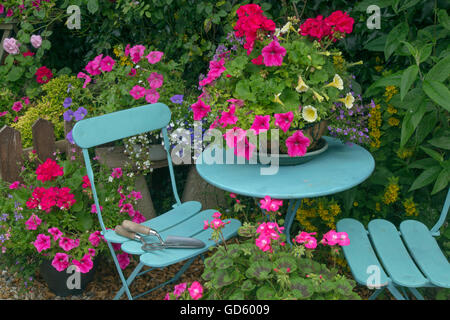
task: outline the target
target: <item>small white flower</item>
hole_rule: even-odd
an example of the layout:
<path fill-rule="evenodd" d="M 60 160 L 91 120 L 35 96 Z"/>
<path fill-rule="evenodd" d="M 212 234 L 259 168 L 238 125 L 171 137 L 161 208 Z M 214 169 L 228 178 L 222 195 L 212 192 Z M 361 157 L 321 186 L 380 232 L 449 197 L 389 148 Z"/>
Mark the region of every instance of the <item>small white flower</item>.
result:
<path fill-rule="evenodd" d="M 111 175 L 108 179 L 108 182 L 113 182 L 113 178 Z"/>

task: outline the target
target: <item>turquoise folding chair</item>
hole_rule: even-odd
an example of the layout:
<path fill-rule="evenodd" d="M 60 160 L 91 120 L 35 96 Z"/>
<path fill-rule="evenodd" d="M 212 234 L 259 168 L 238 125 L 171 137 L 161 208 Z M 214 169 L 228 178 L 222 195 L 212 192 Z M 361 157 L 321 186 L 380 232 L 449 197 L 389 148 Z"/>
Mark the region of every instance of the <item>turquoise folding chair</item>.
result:
<path fill-rule="evenodd" d="M 203 220 L 210 220 L 216 210 L 207 210 L 201 211 L 201 203 L 194 201 L 181 203 L 177 192 L 170 153 L 170 145 L 166 128 L 171 118 L 171 112 L 165 104 L 157 103 L 129 109 L 83 120 L 76 123 L 72 132 L 74 141 L 82 150 L 89 179 L 91 183 L 94 200 L 103 235 L 106 240 L 123 285 L 114 298 L 119 299 L 125 292 L 130 300 L 138 298 L 150 292 L 175 281 L 185 272 L 197 256 L 201 255 L 216 243 L 211 238 L 211 229 L 203 230 Z M 173 192 L 176 202 L 171 210 L 154 218 L 142 223 L 158 231 L 164 238 L 168 235 L 191 237 L 201 240 L 207 245 L 202 249 L 166 249 L 149 252 L 144 252 L 141 248 L 143 244 L 116 234 L 114 230 L 106 229 L 104 225 L 94 182 L 94 176 L 89 157 L 88 148 L 92 147 L 157 129 L 161 129 L 166 150 Z M 173 278 L 145 292 L 133 297 L 130 292 L 129 287 L 136 277 L 158 268 L 162 268 L 187 260 Z M 140 263 L 126 280 L 119 264 L 111 243 L 120 243 L 122 250 L 130 254 L 140 255 Z M 228 239 L 236 235 L 241 224 L 238 220 L 230 219 L 230 223 L 223 229 L 224 238 Z M 149 266 L 150 269 L 140 272 L 144 266 Z"/>
<path fill-rule="evenodd" d="M 383 219 L 376 219 L 369 222 L 367 231 L 359 221 L 348 218 L 340 220 L 337 224 L 337 232 L 348 232 L 351 245 L 343 247 L 344 254 L 355 280 L 360 284 L 376 289 L 369 299 L 375 299 L 384 289 L 388 289 L 397 300 L 409 299 L 405 289 L 407 289 L 418 299 L 423 300 L 423 296 L 418 292 L 417 288 L 426 287 L 437 287 L 450 288 L 450 264 L 439 247 L 434 237 L 439 235 L 439 229 L 445 223 L 450 204 L 450 188 L 449 190 L 439 220 L 430 231 L 423 223 L 415 220 L 408 220 L 401 222 L 399 232 L 392 223 Z"/>

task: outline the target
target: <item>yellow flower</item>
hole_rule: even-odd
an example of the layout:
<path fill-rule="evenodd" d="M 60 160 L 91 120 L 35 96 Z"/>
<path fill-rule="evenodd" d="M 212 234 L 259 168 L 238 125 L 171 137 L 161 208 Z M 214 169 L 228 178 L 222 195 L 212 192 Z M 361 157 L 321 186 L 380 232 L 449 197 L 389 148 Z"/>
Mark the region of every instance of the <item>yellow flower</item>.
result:
<path fill-rule="evenodd" d="M 347 93 L 347 94 L 345 98 L 342 98 L 337 100 L 343 102 L 347 109 L 351 109 L 353 107 L 353 103 L 355 100 L 351 93 Z"/>
<path fill-rule="evenodd" d="M 280 100 L 279 96 L 280 98 L 281 93 L 277 93 L 279 94 L 275 94 L 274 101 L 276 103 L 280 103 L 278 104 L 284 105 L 284 103 Z"/>
<path fill-rule="evenodd" d="M 323 101 L 324 98 L 313 89 L 312 90 L 315 97 L 318 101 L 319 103 Z"/>
<path fill-rule="evenodd" d="M 413 150 L 411 149 L 399 149 L 397 152 L 397 156 L 401 159 L 405 159 L 411 157 L 413 154 Z"/>
<path fill-rule="evenodd" d="M 377 202 L 375 206 L 375 209 L 377 212 L 381 211 L 381 207 L 379 202 Z"/>
<path fill-rule="evenodd" d="M 317 120 L 318 115 L 317 114 L 317 109 L 310 105 L 309 105 L 302 107 L 302 116 L 306 121 L 311 123 Z"/>
<path fill-rule="evenodd" d="M 375 148 L 379 148 L 381 143 L 379 139 L 381 135 L 381 133 L 379 129 L 381 127 L 382 121 L 380 109 L 381 108 L 379 104 L 378 103 L 375 107 L 371 109 L 370 113 L 370 117 L 368 121 L 369 135 L 372 139 L 371 143 L 371 147 Z"/>
<path fill-rule="evenodd" d="M 337 74 L 335 74 L 335 75 L 332 82 L 326 85 L 325 87 L 330 87 L 328 86 L 334 87 L 340 90 L 343 90 L 343 81 L 341 77 Z"/>
<path fill-rule="evenodd" d="M 393 203 L 397 201 L 398 199 L 398 193 L 400 189 L 398 185 L 398 178 L 392 178 L 389 183 L 387 187 L 383 196 L 383 202 L 388 205 Z"/>
<path fill-rule="evenodd" d="M 383 70 L 383 66 L 381 65 L 377 66 L 374 67 L 374 68 L 377 72 L 381 72 Z"/>
<path fill-rule="evenodd" d="M 388 105 L 387 112 L 391 114 L 394 114 L 398 112 L 399 111 L 392 106 L 393 105 Z"/>
<path fill-rule="evenodd" d="M 417 216 L 418 214 L 417 209 L 416 211 L 416 206 L 414 202 L 412 197 L 407 199 L 402 203 L 405 209 L 406 215 L 409 216 Z"/>
<path fill-rule="evenodd" d="M 355 201 L 353 204 L 356 208 L 359 204 L 358 203 L 358 202 Z"/>
<path fill-rule="evenodd" d="M 388 124 L 392 126 L 398 126 L 400 122 L 400 120 L 394 117 L 390 117 L 388 120 Z"/>
<path fill-rule="evenodd" d="M 396 87 L 394 86 L 387 86 L 385 89 L 385 91 L 384 96 L 386 97 L 385 100 L 386 102 L 390 101 L 390 100 L 394 95 L 398 93 L 398 91 Z"/>
<path fill-rule="evenodd" d="M 304 81 L 301 76 L 299 76 L 298 81 L 297 88 L 296 86 L 295 90 L 300 93 L 306 92 L 309 88 Z"/>

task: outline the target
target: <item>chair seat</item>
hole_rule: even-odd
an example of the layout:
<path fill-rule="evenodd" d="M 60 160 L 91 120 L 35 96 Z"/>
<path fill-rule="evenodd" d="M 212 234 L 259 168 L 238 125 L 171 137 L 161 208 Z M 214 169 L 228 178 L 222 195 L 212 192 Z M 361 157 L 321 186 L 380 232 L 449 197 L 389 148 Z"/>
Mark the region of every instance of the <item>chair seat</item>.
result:
<path fill-rule="evenodd" d="M 430 283 L 417 267 L 407 250 L 401 239 L 399 231 L 396 228 L 391 222 L 381 219 L 375 219 L 368 223 L 368 230 L 374 247 L 381 261 L 390 277 L 395 284 L 400 286 L 414 288 L 428 286 Z"/>
<path fill-rule="evenodd" d="M 413 220 L 402 221 L 400 225 L 400 230 L 403 239 L 410 253 L 419 267 L 433 285 L 441 287 L 450 288 L 450 264 L 439 247 L 435 239 L 431 234 L 428 228 L 421 222 Z"/>
<path fill-rule="evenodd" d="M 164 214 L 158 216 L 141 224 L 151 227 L 161 233 L 162 232 L 169 227 L 179 223 L 184 220 L 188 219 L 197 213 L 201 210 L 201 203 L 196 201 L 189 201 L 185 202 Z M 116 234 L 114 230 L 108 229 L 104 235 L 105 239 L 113 243 L 123 243 L 129 241 L 129 239 L 120 235 Z"/>
<path fill-rule="evenodd" d="M 339 221 L 336 226 L 338 232 L 345 232 L 349 235 L 350 243 L 348 246 L 343 246 L 343 251 L 348 264 L 355 279 L 359 284 L 367 286 L 380 287 L 387 286 L 390 280 L 384 271 L 373 249 L 369 239 L 368 234 L 363 225 L 358 220 L 347 218 Z M 368 279 L 376 271 L 372 266 L 378 267 L 379 273 L 379 283 L 373 283 L 372 279 Z M 375 277 L 373 280 L 378 281 Z"/>

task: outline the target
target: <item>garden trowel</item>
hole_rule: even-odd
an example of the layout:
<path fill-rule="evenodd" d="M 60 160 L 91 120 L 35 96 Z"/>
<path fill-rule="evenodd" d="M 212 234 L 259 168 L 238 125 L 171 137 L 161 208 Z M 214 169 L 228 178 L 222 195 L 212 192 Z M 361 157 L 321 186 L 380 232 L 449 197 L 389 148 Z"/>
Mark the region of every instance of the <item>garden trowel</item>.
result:
<path fill-rule="evenodd" d="M 140 241 L 143 245 L 141 250 L 148 251 L 159 250 L 169 248 L 175 248 L 190 249 L 201 248 L 205 247 L 205 243 L 202 241 L 194 238 L 175 236 L 167 236 L 164 241 L 159 233 L 155 230 L 149 227 L 128 220 L 124 220 L 121 226 L 117 226 L 115 229 L 115 232 L 120 235 L 128 238 L 132 240 Z M 160 242 L 147 242 L 142 235 L 149 236 L 155 236 Z"/>

